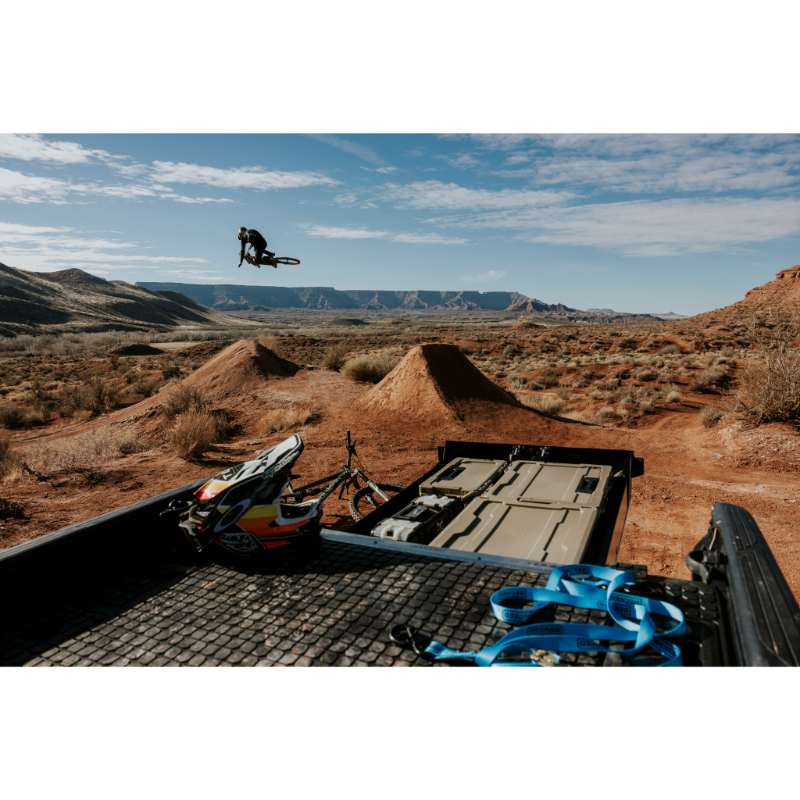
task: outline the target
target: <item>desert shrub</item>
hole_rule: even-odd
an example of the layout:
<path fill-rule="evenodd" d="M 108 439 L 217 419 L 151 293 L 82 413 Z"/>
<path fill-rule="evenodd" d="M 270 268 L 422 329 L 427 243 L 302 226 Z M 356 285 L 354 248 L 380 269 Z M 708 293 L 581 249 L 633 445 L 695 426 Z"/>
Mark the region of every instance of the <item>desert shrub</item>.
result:
<path fill-rule="evenodd" d="M 668 344 L 659 349 L 659 353 L 663 355 L 677 355 L 681 353 L 681 350 L 679 346 L 675 344 Z"/>
<path fill-rule="evenodd" d="M 162 404 L 162 409 L 164 413 L 168 418 L 172 418 L 189 411 L 201 411 L 206 409 L 207 403 L 201 392 L 196 388 L 182 384 L 177 384 L 167 393 Z"/>
<path fill-rule="evenodd" d="M 612 421 L 618 418 L 618 414 L 613 407 L 608 405 L 598 409 L 596 416 L 597 421 L 602 422 L 607 422 Z"/>
<path fill-rule="evenodd" d="M 107 462 L 122 455 L 142 450 L 142 442 L 135 432 L 108 428 L 100 428 L 60 439 L 30 445 L 20 454 L 22 459 L 28 466 L 39 474 L 50 475 L 61 472 L 95 470 Z"/>
<path fill-rule="evenodd" d="M 116 388 L 96 376 L 86 385 L 81 388 L 78 394 L 78 407 L 87 410 L 94 416 L 103 414 L 116 408 L 119 403 L 119 397 Z"/>
<path fill-rule="evenodd" d="M 710 428 L 716 426 L 722 418 L 722 412 L 717 408 L 710 406 L 706 406 L 701 413 L 702 422 L 705 428 Z"/>
<path fill-rule="evenodd" d="M 239 434 L 242 432 L 242 427 L 234 413 L 226 409 L 214 409 L 210 413 L 214 418 L 217 430 L 217 441 L 225 441 L 230 438 Z"/>
<path fill-rule="evenodd" d="M 690 382 L 690 388 L 695 391 L 705 393 L 716 391 L 727 386 L 730 381 L 728 370 L 726 366 L 720 365 L 715 365 L 702 370 L 693 377 Z"/>
<path fill-rule="evenodd" d="M 170 432 L 169 440 L 175 451 L 182 458 L 188 460 L 200 457 L 217 439 L 218 433 L 217 424 L 212 414 L 207 411 L 194 408 L 184 411 L 176 417 L 174 426 Z"/>
<path fill-rule="evenodd" d="M 17 502 L 5 499 L 0 497 L 0 520 L 5 519 L 11 519 L 26 520 L 30 518 L 23 505 Z M 0 537 L 2 537 L 2 533 L 0 533 Z"/>
<path fill-rule="evenodd" d="M 666 402 L 671 403 L 678 403 L 682 401 L 682 396 L 680 392 L 676 389 L 671 389 L 667 394 L 665 398 Z"/>
<path fill-rule="evenodd" d="M 0 405 L 0 425 L 6 428 L 11 429 L 20 428 L 25 426 L 25 416 L 22 410 L 14 403 L 9 402 Z"/>
<path fill-rule="evenodd" d="M 153 394 L 160 384 L 159 380 L 151 378 L 142 378 L 131 384 L 131 391 L 146 398 Z"/>
<path fill-rule="evenodd" d="M 557 372 L 551 369 L 542 372 L 538 379 L 538 383 L 545 388 L 550 388 L 557 385 L 559 381 Z"/>
<path fill-rule="evenodd" d="M 49 421 L 50 415 L 46 408 L 41 403 L 37 402 L 25 408 L 21 408 L 18 404 L 11 402 L 0 405 L 0 425 L 8 429 L 19 429 L 32 427 L 45 424 Z"/>
<path fill-rule="evenodd" d="M 174 364 L 169 364 L 162 369 L 162 378 L 166 381 L 175 378 L 179 377 L 181 374 L 181 370 L 178 365 L 173 363 Z"/>
<path fill-rule="evenodd" d="M 0 437 L 0 481 L 14 470 L 18 464 L 18 458 L 11 446 L 10 440 L 6 437 Z"/>
<path fill-rule="evenodd" d="M 558 397 L 550 395 L 530 398 L 527 403 L 530 407 L 540 412 L 551 415 L 558 415 L 564 406 L 562 399 Z"/>
<path fill-rule="evenodd" d="M 348 360 L 341 369 L 342 374 L 355 381 L 377 383 L 384 377 L 396 366 L 398 359 L 385 351 L 371 354 L 363 354 Z"/>
<path fill-rule="evenodd" d="M 348 353 L 348 348 L 346 344 L 342 343 L 338 343 L 330 346 L 323 355 L 322 360 L 323 367 L 329 370 L 336 371 L 340 371 L 346 362 L 346 357 Z"/>
<path fill-rule="evenodd" d="M 261 420 L 262 431 L 267 434 L 299 428 L 318 421 L 321 415 L 318 411 L 304 405 L 294 405 L 273 410 L 265 414 Z"/>
<path fill-rule="evenodd" d="M 272 351 L 278 355 L 283 356 L 282 347 L 280 338 L 274 335 L 261 335 L 255 340 L 264 347 Z"/>
<path fill-rule="evenodd" d="M 647 382 L 655 380 L 658 378 L 658 373 L 652 369 L 645 368 L 638 370 L 635 374 L 636 379 L 640 381 Z"/>
<path fill-rule="evenodd" d="M 800 421 L 800 353 L 782 347 L 765 352 L 758 360 L 747 363 L 741 371 L 739 377 L 739 387 L 736 397 L 736 407 L 740 414 L 753 423 L 758 424 L 776 421 Z"/>

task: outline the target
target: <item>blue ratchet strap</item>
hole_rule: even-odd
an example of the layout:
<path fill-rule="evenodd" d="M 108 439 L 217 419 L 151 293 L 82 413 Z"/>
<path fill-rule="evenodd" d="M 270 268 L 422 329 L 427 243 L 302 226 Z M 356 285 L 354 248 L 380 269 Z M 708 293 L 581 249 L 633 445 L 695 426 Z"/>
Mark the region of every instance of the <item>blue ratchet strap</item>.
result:
<path fill-rule="evenodd" d="M 436 641 L 431 641 L 422 652 L 432 660 L 464 661 L 479 666 L 541 666 L 536 660 L 536 650 L 557 653 L 615 652 L 624 657 L 632 656 L 648 646 L 660 656 L 657 666 L 681 666 L 682 660 L 680 648 L 662 637 L 681 635 L 687 630 L 683 612 L 671 603 L 618 591 L 624 586 L 636 583 L 633 573 L 605 567 L 578 564 L 557 567 L 552 570 L 545 588 L 519 586 L 504 588 L 493 593 L 490 602 L 493 613 L 499 621 L 518 626 L 495 643 L 476 652 L 454 650 Z M 615 626 L 578 623 L 540 623 L 528 624 L 535 614 L 551 603 L 606 612 L 614 622 Z M 670 620 L 672 625 L 663 630 L 657 631 L 654 616 Z M 510 662 L 507 658 L 527 654 L 530 660 Z"/>

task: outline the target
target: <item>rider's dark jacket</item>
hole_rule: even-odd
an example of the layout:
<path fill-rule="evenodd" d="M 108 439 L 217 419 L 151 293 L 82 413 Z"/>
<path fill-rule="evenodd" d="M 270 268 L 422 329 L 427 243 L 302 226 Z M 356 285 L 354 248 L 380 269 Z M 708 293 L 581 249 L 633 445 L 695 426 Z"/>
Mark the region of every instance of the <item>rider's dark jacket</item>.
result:
<path fill-rule="evenodd" d="M 241 240 L 240 263 L 244 259 L 246 247 L 249 243 L 256 251 L 256 257 L 259 261 L 267 247 L 267 241 L 256 229 L 248 229 Z"/>

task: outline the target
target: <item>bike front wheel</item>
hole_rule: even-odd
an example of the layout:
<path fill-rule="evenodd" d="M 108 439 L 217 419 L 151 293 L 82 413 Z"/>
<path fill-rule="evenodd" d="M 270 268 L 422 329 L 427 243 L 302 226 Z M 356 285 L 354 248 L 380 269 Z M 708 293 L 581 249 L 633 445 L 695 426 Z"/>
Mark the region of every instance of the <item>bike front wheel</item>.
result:
<path fill-rule="evenodd" d="M 271 260 L 278 264 L 287 265 L 300 265 L 300 260 L 296 258 L 288 257 L 275 257 Z"/>
<path fill-rule="evenodd" d="M 387 484 L 373 484 L 362 487 L 353 494 L 349 502 L 349 510 L 354 521 L 359 521 L 403 489 L 403 485 Z"/>

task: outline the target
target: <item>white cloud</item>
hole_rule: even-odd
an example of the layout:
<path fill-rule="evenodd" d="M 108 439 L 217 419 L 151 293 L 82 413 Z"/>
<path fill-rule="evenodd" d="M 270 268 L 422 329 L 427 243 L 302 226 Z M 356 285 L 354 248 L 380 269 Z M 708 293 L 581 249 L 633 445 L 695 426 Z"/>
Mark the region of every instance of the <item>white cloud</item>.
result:
<path fill-rule="evenodd" d="M 347 207 L 356 205 L 359 201 L 359 198 L 357 194 L 353 192 L 345 192 L 334 196 L 333 201 L 338 205 Z"/>
<path fill-rule="evenodd" d="M 453 156 L 447 155 L 441 157 L 452 166 L 458 169 L 470 169 L 480 165 L 480 160 L 474 156 L 468 153 L 461 153 Z"/>
<path fill-rule="evenodd" d="M 86 148 L 75 142 L 62 141 L 47 139 L 40 135 L 18 134 L 2 134 L 0 138 L 0 158 L 8 158 L 29 161 L 38 160 L 63 164 L 74 164 L 85 163 L 97 158 L 106 158 L 110 155 L 102 150 L 95 150 Z"/>
<path fill-rule="evenodd" d="M 382 156 L 374 149 L 360 142 L 356 142 L 338 135 L 316 134 L 310 134 L 311 138 L 328 145 L 368 163 L 381 167 L 387 167 L 386 163 Z"/>
<path fill-rule="evenodd" d="M 336 181 L 321 173 L 306 171 L 272 171 L 257 167 L 222 168 L 183 162 L 154 161 L 152 165 L 151 178 L 158 183 L 200 184 L 224 188 L 244 188 L 264 190 L 336 185 Z"/>
<path fill-rule="evenodd" d="M 306 230 L 307 234 L 316 238 L 359 240 L 371 239 L 376 240 L 383 240 L 409 244 L 429 244 L 444 245 L 465 244 L 467 240 L 460 237 L 450 237 L 432 233 L 396 233 L 380 230 L 363 228 L 311 225 Z"/>
<path fill-rule="evenodd" d="M 58 179 L 28 175 L 0 167 L 0 199 L 25 204 L 45 202 L 58 203 L 64 203 L 70 190 L 68 182 Z"/>
<path fill-rule="evenodd" d="M 149 254 L 147 248 L 137 243 L 89 236 L 68 227 L 47 226 L 0 222 L 0 261 L 25 269 L 39 269 L 46 271 L 71 267 L 91 267 L 93 272 L 107 274 L 128 266 L 142 268 L 174 264 L 205 264 L 208 260 L 202 257 Z"/>
<path fill-rule="evenodd" d="M 632 193 L 671 193 L 761 191 L 783 188 L 799 182 L 799 177 L 791 172 L 800 160 L 774 153 L 689 153 L 671 152 L 643 156 L 637 159 L 584 158 L 557 158 L 542 162 L 527 174 L 540 184 L 594 185 L 607 190 Z"/>
<path fill-rule="evenodd" d="M 499 176 L 525 179 L 538 185 L 579 187 L 609 192 L 636 194 L 765 192 L 800 185 L 800 138 L 791 136 L 717 135 L 588 135 L 582 134 L 535 137 L 510 143 L 508 147 L 517 148 L 505 160 L 506 166 L 530 163 L 530 167 L 497 172 Z"/>
<path fill-rule="evenodd" d="M 125 199 L 159 198 L 182 203 L 232 202 L 227 198 L 201 197 L 192 197 L 176 193 L 172 188 L 164 185 L 135 183 L 114 185 L 95 182 L 84 183 L 67 181 L 62 179 L 30 175 L 0 167 L 0 199 L 21 204 L 47 203 L 56 204 L 64 204 L 85 198 L 101 196 Z"/>
<path fill-rule="evenodd" d="M 0 222 L 0 245 L 34 240 L 39 236 L 67 233 L 73 229 L 66 227 L 38 226 L 15 223 L 8 223 Z"/>
<path fill-rule="evenodd" d="M 761 199 L 719 198 L 710 200 L 678 199 L 619 202 L 555 208 L 529 209 L 514 209 L 432 219 L 432 223 L 462 228 L 508 229 L 516 232 L 515 238 L 539 244 L 587 246 L 621 251 L 628 255 L 662 256 L 686 252 L 707 252 L 729 249 L 740 245 L 800 234 L 800 198 Z"/>
<path fill-rule="evenodd" d="M 552 190 L 478 189 L 465 187 L 455 183 L 446 183 L 434 180 L 413 182 L 409 184 L 387 184 L 382 191 L 384 199 L 396 202 L 405 207 L 420 209 L 494 209 L 546 206 L 564 202 L 574 195 L 568 191 Z"/>
<path fill-rule="evenodd" d="M 506 276 L 507 272 L 491 269 L 484 272 L 472 275 L 466 275 L 462 276 L 463 280 L 470 283 L 481 283 L 494 282 L 500 280 Z"/>
<path fill-rule="evenodd" d="M 417 244 L 424 244 L 459 245 L 464 244 L 468 241 L 463 238 L 459 238 L 449 237 L 434 233 L 401 233 L 391 235 L 389 238 L 393 241 L 404 243 Z"/>
<path fill-rule="evenodd" d="M 307 232 L 310 236 L 318 238 L 343 239 L 375 239 L 386 238 L 388 232 L 361 228 L 313 225 L 307 228 Z"/>

